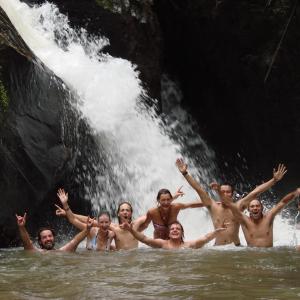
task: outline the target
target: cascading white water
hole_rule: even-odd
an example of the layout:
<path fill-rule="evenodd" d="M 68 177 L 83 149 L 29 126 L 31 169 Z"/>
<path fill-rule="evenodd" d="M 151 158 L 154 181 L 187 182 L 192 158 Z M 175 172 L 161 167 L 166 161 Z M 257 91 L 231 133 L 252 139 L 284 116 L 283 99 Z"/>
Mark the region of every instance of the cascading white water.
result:
<path fill-rule="evenodd" d="M 101 49 L 109 42 L 104 38 L 88 38 L 86 31 L 76 32 L 68 25 L 68 19 L 60 13 L 54 5 L 47 3 L 41 6 L 31 8 L 18 0 L 0 0 L 0 4 L 26 43 L 40 60 L 59 77 L 77 94 L 80 100 L 79 108 L 98 136 L 102 137 L 99 142 L 109 154 L 109 163 L 121 187 L 122 195 L 114 195 L 118 200 L 122 198 L 132 202 L 139 211 L 134 215 L 144 214 L 147 209 L 156 205 L 155 197 L 158 190 L 164 187 L 174 191 L 183 184 L 187 200 L 194 200 L 198 197 L 188 186 L 174 165 L 176 159 L 182 153 L 181 136 L 177 137 L 178 143 L 169 137 L 170 131 L 165 128 L 162 121 L 150 109 L 146 110 L 141 101 L 141 97 L 144 93 L 134 66 L 126 60 L 101 54 Z M 181 213 L 180 218 L 185 228 L 187 239 L 195 238 L 212 229 L 212 225 L 204 209 L 194 209 Z M 187 158 L 191 173 L 207 183 L 211 178 L 216 176 L 212 153 L 204 146 L 203 161 L 210 159 L 211 164 L 206 165 L 204 170 L 202 165 L 193 166 L 194 158 Z M 94 209 L 109 203 L 113 188 L 109 178 L 98 177 L 99 192 L 91 198 Z M 293 232 L 282 219 L 278 218 L 275 225 L 275 245 L 291 244 Z"/>

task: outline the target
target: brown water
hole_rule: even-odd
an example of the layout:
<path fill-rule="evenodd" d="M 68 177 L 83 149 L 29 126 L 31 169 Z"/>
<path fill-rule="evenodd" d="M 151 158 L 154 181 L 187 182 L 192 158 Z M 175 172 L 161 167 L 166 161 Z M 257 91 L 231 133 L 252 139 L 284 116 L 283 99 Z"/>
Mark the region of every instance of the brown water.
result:
<path fill-rule="evenodd" d="M 296 252 L 293 248 L 276 248 L 264 250 L 259 249 L 239 248 L 235 249 L 209 248 L 196 250 L 164 251 L 145 248 L 126 252 L 105 253 L 91 252 L 83 250 L 73 254 L 63 253 L 26 253 L 21 249 L 0 250 L 0 299 L 300 299 L 300 252 Z"/>

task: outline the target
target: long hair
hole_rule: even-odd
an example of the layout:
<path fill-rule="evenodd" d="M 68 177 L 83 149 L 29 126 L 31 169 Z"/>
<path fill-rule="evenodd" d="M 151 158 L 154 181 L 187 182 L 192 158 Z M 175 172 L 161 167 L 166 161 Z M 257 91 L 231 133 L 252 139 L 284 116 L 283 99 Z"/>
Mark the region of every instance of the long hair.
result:
<path fill-rule="evenodd" d="M 121 220 L 119 216 L 120 208 L 123 204 L 127 204 L 130 208 L 132 214 L 133 214 L 133 210 L 132 206 L 129 202 L 125 201 L 124 201 L 120 203 L 118 207 L 117 212 L 118 220 L 119 224 L 121 224 Z M 130 224 L 132 221 L 132 215 L 129 221 Z"/>
<path fill-rule="evenodd" d="M 156 200 L 157 198 L 157 202 L 159 202 L 160 198 L 161 195 L 164 194 L 169 194 L 172 199 L 173 197 L 171 193 L 168 189 L 160 189 L 158 192 L 157 196 Z"/>

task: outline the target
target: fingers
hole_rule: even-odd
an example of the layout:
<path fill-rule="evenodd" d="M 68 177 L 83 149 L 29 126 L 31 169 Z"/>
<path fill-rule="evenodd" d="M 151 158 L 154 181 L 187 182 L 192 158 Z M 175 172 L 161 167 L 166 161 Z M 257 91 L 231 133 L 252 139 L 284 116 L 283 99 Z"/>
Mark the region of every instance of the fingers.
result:
<path fill-rule="evenodd" d="M 64 210 L 59 206 L 60 205 L 54 204 L 58 209 L 59 210 Z"/>

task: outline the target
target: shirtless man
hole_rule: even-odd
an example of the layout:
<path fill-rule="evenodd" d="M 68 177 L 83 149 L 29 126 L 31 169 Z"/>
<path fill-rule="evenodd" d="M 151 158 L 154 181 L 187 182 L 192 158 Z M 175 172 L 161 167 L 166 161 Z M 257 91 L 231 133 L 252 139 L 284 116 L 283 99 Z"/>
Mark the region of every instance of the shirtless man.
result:
<path fill-rule="evenodd" d="M 46 228 L 41 228 L 38 232 L 38 241 L 40 249 L 36 248 L 33 244 L 25 227 L 26 223 L 26 212 L 23 217 L 16 214 L 17 223 L 19 228 L 20 236 L 23 242 L 24 250 L 35 251 L 40 251 L 42 252 L 52 250 L 56 250 L 70 252 L 75 252 L 76 249 L 81 241 L 86 237 L 90 230 L 92 226 L 92 221 L 88 217 L 85 227 L 82 231 L 75 236 L 72 240 L 62 247 L 58 249 L 55 249 L 55 233 L 53 229 L 45 227 Z"/>
<path fill-rule="evenodd" d="M 215 245 L 224 245 L 228 244 L 233 243 L 237 246 L 241 245 L 240 244 L 239 235 L 239 221 L 233 216 L 232 211 L 221 202 L 221 203 L 215 201 L 210 198 L 207 192 L 203 190 L 199 183 L 194 180 L 188 173 L 187 166 L 182 159 L 177 159 L 176 164 L 179 170 L 191 186 L 193 187 L 200 197 L 203 203 L 208 209 L 211 216 L 214 228 L 222 227 L 224 223 L 228 223 L 227 230 L 220 233 L 217 237 L 215 241 Z M 273 178 L 269 180 L 269 181 L 258 186 L 246 196 L 238 201 L 234 204 L 238 209 L 240 211 L 244 211 L 247 207 L 250 201 L 258 197 L 258 195 L 264 192 L 273 186 L 277 182 L 282 179 L 287 171 L 284 165 L 279 164 L 278 169 L 273 171 Z M 232 189 L 229 185 L 224 185 L 220 187 L 222 193 L 230 198 L 233 203 L 232 194 Z M 212 184 L 212 188 L 214 188 L 214 184 Z"/>
<path fill-rule="evenodd" d="M 250 201 L 248 208 L 250 215 L 249 217 L 243 214 L 232 202 L 229 197 L 224 196 L 220 191 L 220 194 L 222 201 L 232 212 L 235 217 L 240 223 L 242 227 L 246 241 L 248 246 L 255 247 L 273 247 L 273 224 L 275 216 L 289 203 L 293 200 L 300 195 L 300 188 L 297 188 L 296 190 L 288 194 L 284 197 L 271 209 L 267 213 L 263 214 L 263 206 L 259 199 L 255 199 Z"/>
<path fill-rule="evenodd" d="M 169 235 L 168 240 L 162 239 L 154 239 L 150 238 L 139 232 L 134 229 L 132 225 L 126 222 L 121 225 L 121 227 L 129 231 L 136 239 L 146 244 L 151 247 L 156 248 L 160 248 L 169 250 L 174 249 L 194 248 L 195 249 L 203 247 L 207 243 L 216 237 L 222 231 L 226 230 L 226 228 L 219 228 L 214 231 L 207 234 L 203 237 L 193 241 L 189 241 L 185 242 L 184 239 L 184 231 L 182 225 L 177 221 L 176 221 L 169 225 Z"/>
<path fill-rule="evenodd" d="M 145 222 L 142 223 L 141 228 L 145 230 L 151 221 L 153 222 L 154 230 L 154 240 L 159 238 L 165 240 L 169 238 L 169 227 L 168 229 L 169 224 L 173 223 L 177 221 L 177 217 L 180 211 L 187 208 L 203 207 L 203 203 L 200 200 L 195 202 L 187 203 L 171 203 L 179 196 L 183 195 L 183 192 L 181 192 L 181 188 L 179 188 L 173 198 L 169 190 L 165 189 L 161 189 L 158 193 L 157 197 L 158 207 L 152 208 L 147 212 Z"/>
<path fill-rule="evenodd" d="M 133 249 L 138 247 L 138 241 L 133 237 L 131 233 L 125 230 L 120 226 L 123 222 L 127 222 L 132 223 L 134 230 L 142 231 L 139 226 L 145 221 L 146 216 L 143 216 L 132 222 L 132 214 L 133 212 L 131 204 L 128 202 L 123 202 L 119 204 L 117 212 L 118 220 L 119 224 L 110 223 L 110 229 L 114 234 L 116 250 L 120 250 L 122 249 L 126 250 Z M 59 216 L 66 216 L 70 209 L 69 205 L 65 206 L 67 209 L 63 209 L 57 206 L 56 215 Z M 77 220 L 82 223 L 86 222 L 87 218 L 88 217 L 76 214 L 73 214 Z M 99 226 L 95 220 L 93 226 Z M 77 223 L 73 219 L 74 224 Z"/>
<path fill-rule="evenodd" d="M 139 217 L 136 221 L 132 221 L 132 216 L 133 210 L 131 204 L 128 202 L 123 202 L 119 204 L 117 212 L 119 224 L 111 224 L 111 230 L 115 232 L 116 237 L 115 241 L 117 250 L 123 249 L 126 250 L 133 249 L 138 247 L 138 240 L 128 231 L 123 228 L 122 224 L 129 223 L 135 231 L 141 231 L 144 229 L 139 227 L 145 220 L 146 216 Z"/>
<path fill-rule="evenodd" d="M 96 225 L 92 227 L 87 237 L 87 243 L 86 248 L 89 250 L 105 251 L 114 250 L 114 246 L 111 245 L 112 241 L 115 237 L 114 232 L 109 229 L 111 222 L 109 214 L 104 212 L 104 213 L 99 214 L 98 218 L 96 222 Z M 69 222 L 82 231 L 85 227 L 86 218 L 85 216 L 84 221 L 80 221 L 76 216 L 71 210 L 68 204 L 68 194 L 63 189 L 59 189 L 57 195 L 61 202 L 64 209 L 65 214 Z M 62 213 L 62 209 L 58 206 L 56 206 L 58 209 L 57 214 Z"/>

